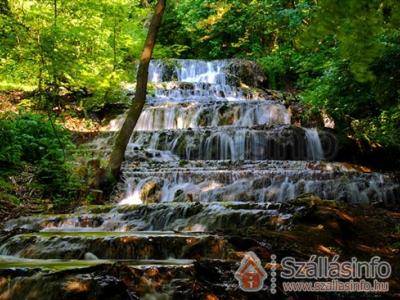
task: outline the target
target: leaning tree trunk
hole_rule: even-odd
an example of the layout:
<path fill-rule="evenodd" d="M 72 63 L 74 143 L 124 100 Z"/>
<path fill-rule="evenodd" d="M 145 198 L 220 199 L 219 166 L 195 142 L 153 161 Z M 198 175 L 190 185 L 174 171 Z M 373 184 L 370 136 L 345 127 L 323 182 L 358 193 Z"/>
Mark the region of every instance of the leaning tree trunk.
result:
<path fill-rule="evenodd" d="M 148 77 L 148 68 L 152 55 L 156 40 L 156 37 L 161 24 L 166 4 L 166 0 L 159 0 L 155 8 L 155 12 L 152 18 L 145 44 L 141 57 L 137 75 L 137 83 L 135 97 L 132 105 L 129 110 L 125 121 L 116 139 L 109 161 L 107 168 L 107 181 L 111 180 L 114 181 L 119 177 L 121 167 L 128 142 L 142 111 L 146 100 Z"/>

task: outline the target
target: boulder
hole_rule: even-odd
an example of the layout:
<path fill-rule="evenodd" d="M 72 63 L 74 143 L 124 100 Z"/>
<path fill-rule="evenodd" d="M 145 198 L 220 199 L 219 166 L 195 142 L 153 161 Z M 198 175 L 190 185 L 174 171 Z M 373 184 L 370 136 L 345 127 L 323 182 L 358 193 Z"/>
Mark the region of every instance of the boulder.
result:
<path fill-rule="evenodd" d="M 148 204 L 157 203 L 160 201 L 161 193 L 162 183 L 160 179 L 153 178 L 144 184 L 140 192 L 141 198 L 144 202 L 144 204 Z"/>
<path fill-rule="evenodd" d="M 244 60 L 238 59 L 240 60 L 233 60 L 226 66 L 224 70 L 227 75 L 228 84 L 231 85 L 238 86 L 245 85 L 251 87 L 261 88 L 266 87 L 267 83 L 267 78 L 265 74 L 261 68 L 254 62 L 248 60 Z"/>

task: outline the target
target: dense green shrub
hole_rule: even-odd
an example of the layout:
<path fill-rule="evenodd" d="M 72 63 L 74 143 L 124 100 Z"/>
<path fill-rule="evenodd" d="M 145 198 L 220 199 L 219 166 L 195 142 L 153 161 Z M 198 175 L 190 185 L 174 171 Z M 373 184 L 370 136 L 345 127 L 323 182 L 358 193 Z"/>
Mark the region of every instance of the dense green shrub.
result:
<path fill-rule="evenodd" d="M 71 167 L 70 152 L 74 146 L 71 141 L 69 134 L 60 127 L 52 123 L 49 118 L 39 114 L 9 114 L 1 116 L 0 121 L 0 164 L 0 176 L 14 175 L 27 166 L 31 166 L 34 173 L 36 187 L 41 190 L 43 197 L 51 199 L 55 204 L 59 205 L 75 196 L 77 186 L 77 182 Z"/>

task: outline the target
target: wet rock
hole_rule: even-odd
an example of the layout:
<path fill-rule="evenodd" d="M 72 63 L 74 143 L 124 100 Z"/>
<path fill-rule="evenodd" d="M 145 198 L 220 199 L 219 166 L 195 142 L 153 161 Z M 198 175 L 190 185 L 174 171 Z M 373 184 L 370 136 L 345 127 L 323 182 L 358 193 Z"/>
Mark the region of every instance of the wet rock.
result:
<path fill-rule="evenodd" d="M 134 294 L 128 291 L 126 285 L 114 276 L 107 274 L 110 270 L 104 267 L 97 267 L 84 270 L 65 271 L 54 273 L 47 273 L 39 272 L 31 276 L 27 276 L 21 277 L 17 276 L 9 277 L 6 284 L 0 284 L 0 298 L 5 300 L 45 299 L 43 300 L 66 299 L 97 299 L 126 300 L 135 299 Z M 0 274 L 0 283 L 2 278 Z"/>
<path fill-rule="evenodd" d="M 23 258 L 46 259 L 56 258 L 69 259 L 74 259 L 97 260 L 97 258 L 106 259 L 144 259 L 191 258 L 199 256 L 217 258 L 225 258 L 227 255 L 226 249 L 230 247 L 224 240 L 215 235 L 165 232 L 164 233 L 152 232 L 118 234 L 108 233 L 82 233 L 76 232 L 54 233 L 51 232 L 26 235 L 15 236 L 2 245 L 2 254 L 9 255 L 17 255 Z"/>
<path fill-rule="evenodd" d="M 308 149 L 312 146 L 311 142 L 306 137 L 306 130 L 299 127 L 287 125 L 280 125 L 270 126 L 260 125 L 249 128 L 208 128 L 192 130 L 182 130 L 176 131 L 169 130 L 141 132 L 135 132 L 132 137 L 135 144 L 140 142 L 146 148 L 154 147 L 160 151 L 169 151 L 186 160 L 231 160 L 235 161 L 240 160 L 259 160 L 272 159 L 289 160 L 305 160 L 309 159 Z M 334 138 L 326 141 L 331 143 L 331 148 L 335 148 Z M 155 139 L 157 143 L 153 145 Z"/>
<path fill-rule="evenodd" d="M 193 202 L 195 198 L 194 197 L 196 196 L 191 193 L 186 192 L 183 190 L 178 190 L 175 194 L 174 198 L 174 202 Z"/>
<path fill-rule="evenodd" d="M 234 60 L 229 62 L 227 66 L 224 69 L 227 75 L 227 79 L 228 83 L 235 86 L 239 86 L 242 84 L 252 87 L 267 87 L 267 78 L 265 74 L 259 66 L 254 62 L 246 60 Z"/>
<path fill-rule="evenodd" d="M 88 252 L 86 254 L 85 252 L 84 259 L 85 260 L 98 260 L 98 257 L 92 253 Z"/>
<path fill-rule="evenodd" d="M 160 201 L 161 193 L 160 189 L 162 188 L 162 183 L 160 179 L 153 179 L 151 180 L 150 180 L 142 186 L 140 193 L 140 197 L 144 200 L 144 204 L 149 204 L 156 203 Z"/>

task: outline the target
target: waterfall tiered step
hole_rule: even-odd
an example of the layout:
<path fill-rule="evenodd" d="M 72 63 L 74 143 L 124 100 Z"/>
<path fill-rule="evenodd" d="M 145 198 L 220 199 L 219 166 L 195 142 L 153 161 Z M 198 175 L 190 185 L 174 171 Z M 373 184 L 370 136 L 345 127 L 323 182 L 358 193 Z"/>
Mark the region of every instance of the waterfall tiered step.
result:
<path fill-rule="evenodd" d="M 132 142 L 128 145 L 127 152 L 127 158 L 138 149 L 152 149 L 170 152 L 185 160 L 230 160 L 234 161 L 243 160 L 265 160 L 269 159 L 292 160 L 320 160 L 324 157 L 322 144 L 320 144 L 321 150 L 315 151 L 310 147 L 310 143 L 307 137 L 308 131 L 297 127 L 286 125 L 275 125 L 277 126 L 229 127 L 205 127 L 193 129 L 181 129 L 149 131 L 136 131 L 132 137 Z M 330 145 L 334 145 L 334 141 L 327 140 L 327 146 L 326 153 L 335 151 L 329 148 Z"/>
<path fill-rule="evenodd" d="M 85 260 L 79 259 L 80 260 L 72 259 L 73 260 L 65 259 L 26 259 L 13 256 L 0 255 L 0 275 L 2 270 L 8 270 L 12 269 L 17 270 L 37 270 L 52 271 L 73 270 L 106 264 L 111 265 L 117 263 L 123 263 L 129 267 L 140 268 L 152 268 L 161 267 L 168 268 L 189 267 L 193 265 L 194 260 L 184 259 L 177 259 L 157 260 L 153 259 L 149 260 L 135 260 L 129 259 L 125 260 L 117 259 L 119 260 L 106 259 Z"/>
<path fill-rule="evenodd" d="M 192 202 L 170 202 L 145 205 L 89 207 L 77 210 L 74 214 L 30 216 L 8 221 L 2 229 L 6 232 L 17 232 L 21 230 L 29 232 L 43 232 L 44 237 L 53 237 L 57 239 L 63 236 L 63 231 L 67 235 L 87 236 L 89 238 L 95 238 L 99 235 L 114 235 L 118 237 L 132 233 L 138 237 L 145 238 L 151 234 L 162 237 L 179 238 L 183 236 L 189 238 L 193 233 L 193 237 L 205 237 L 201 233 L 210 234 L 230 228 L 234 229 L 241 226 L 254 226 L 275 229 L 286 222 L 282 220 L 288 220 L 290 216 L 287 211 L 281 208 L 281 204 L 269 203 L 231 202 L 196 203 Z M 281 222 L 275 222 L 278 218 Z M 8 252 L 0 253 L 8 255 Z M 28 239 L 32 236 L 28 235 Z"/>
<path fill-rule="evenodd" d="M 266 100 L 240 101 L 211 101 L 213 100 L 198 102 L 194 101 L 184 102 L 157 102 L 153 103 L 149 102 L 142 114 L 135 130 L 146 130 L 181 129 L 205 127 L 228 126 L 248 126 L 261 125 L 290 124 L 290 114 L 283 104 L 276 101 Z"/>
<path fill-rule="evenodd" d="M 196 258 L 200 257 L 217 258 L 222 259 L 227 257 L 229 248 L 228 243 L 221 237 L 207 234 L 185 233 L 180 233 L 164 231 L 160 232 L 146 231 L 124 233 L 114 232 L 78 231 L 71 232 L 63 231 L 55 232 L 40 232 L 16 235 L 1 246 L 0 251 L 3 255 L 25 258 L 42 259 L 51 259 L 55 258 L 70 259 L 85 259 L 85 255 L 89 253 L 98 259 L 139 260 L 151 259 L 160 260 L 171 258 Z"/>
<path fill-rule="evenodd" d="M 122 204 L 139 203 L 143 200 L 147 203 L 157 202 L 186 201 L 212 202 L 219 201 L 246 201 L 262 203 L 269 202 L 281 203 L 295 198 L 303 194 L 313 194 L 325 199 L 332 200 L 336 199 L 354 203 L 383 202 L 390 204 L 396 204 L 399 186 L 391 176 L 372 173 L 361 173 L 352 169 L 346 169 L 343 165 L 330 163 L 322 164 L 296 161 L 286 162 L 287 167 L 273 167 L 273 163 L 257 162 L 233 165 L 228 161 L 203 161 L 204 165 L 197 162 L 197 166 L 186 167 L 169 164 L 159 166 L 155 164 L 148 168 L 126 166 L 125 177 L 130 191 Z"/>

